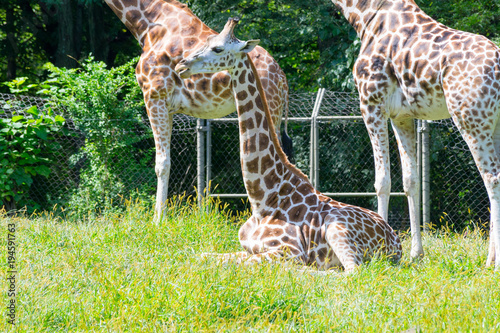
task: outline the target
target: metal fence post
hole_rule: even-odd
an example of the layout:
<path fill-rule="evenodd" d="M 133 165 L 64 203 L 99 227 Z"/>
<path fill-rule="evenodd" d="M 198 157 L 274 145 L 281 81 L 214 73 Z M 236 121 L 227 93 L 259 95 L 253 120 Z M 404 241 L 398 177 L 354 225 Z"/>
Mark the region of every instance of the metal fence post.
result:
<path fill-rule="evenodd" d="M 418 202 L 417 207 L 419 219 L 418 223 L 421 224 L 422 208 L 422 188 L 423 190 L 422 181 L 423 183 L 422 174 L 422 120 L 417 119 L 417 123 L 416 138 L 417 149 L 416 153 L 417 153 L 417 174 L 418 196 Z"/>
<path fill-rule="evenodd" d="M 212 147 L 211 126 L 211 122 L 210 120 L 206 120 L 206 176 L 207 196 L 210 195 L 211 185 L 212 161 Z"/>
<path fill-rule="evenodd" d="M 325 90 L 325 88 L 320 88 L 317 93 L 311 117 L 311 121 L 310 158 L 310 179 L 313 186 L 318 187 L 319 183 L 319 153 L 318 149 L 319 133 L 319 129 L 317 123 L 317 118 L 321 105 Z"/>
<path fill-rule="evenodd" d="M 197 182 L 198 200 L 198 204 L 202 204 L 204 190 L 206 187 L 206 181 L 205 177 L 206 173 L 205 167 L 206 168 L 205 160 L 206 154 L 205 150 L 206 146 L 205 141 L 206 129 L 204 125 L 206 120 L 202 119 L 197 119 Z"/>
<path fill-rule="evenodd" d="M 423 226 L 424 232 L 428 231 L 430 226 L 430 141 L 429 134 L 430 130 L 428 121 L 422 119 L 422 126 L 421 130 L 422 134 L 422 212 Z"/>

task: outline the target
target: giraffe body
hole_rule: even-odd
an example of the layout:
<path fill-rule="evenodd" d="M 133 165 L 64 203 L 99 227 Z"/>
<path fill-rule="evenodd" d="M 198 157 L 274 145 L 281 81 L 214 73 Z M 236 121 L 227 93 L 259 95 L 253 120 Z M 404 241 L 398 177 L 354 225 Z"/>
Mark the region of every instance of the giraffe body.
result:
<path fill-rule="evenodd" d="M 235 101 L 232 93 L 230 75 L 226 72 L 211 74 L 202 74 L 182 79 L 174 72 L 174 67 L 180 60 L 205 42 L 207 37 L 216 33 L 199 20 L 185 5 L 174 0 L 105 0 L 108 5 L 133 34 L 140 44 L 143 51 L 136 68 L 136 76 L 143 93 L 146 106 L 155 141 L 156 155 L 155 171 L 158 179 L 155 213 L 158 217 L 163 211 L 168 192 L 168 183 L 171 165 L 170 150 L 173 114 L 182 113 L 203 119 L 223 117 L 235 111 Z M 262 80 L 266 95 L 269 100 L 272 116 L 279 130 L 283 111 L 288 109 L 288 85 L 284 74 L 279 66 L 269 53 L 259 46 L 250 55 L 255 63 Z"/>
<path fill-rule="evenodd" d="M 376 169 L 375 187 L 378 197 L 378 213 L 387 220 L 390 188 L 390 175 L 387 119 L 391 120 L 399 147 L 403 171 L 404 190 L 408 198 L 412 233 L 412 257 L 423 256 L 423 251 L 419 226 L 417 167 L 415 145 L 414 119 L 432 120 L 443 119 L 451 117 L 468 145 L 484 182 L 490 199 L 491 220 L 490 249 L 486 265 L 495 263 L 496 269 L 500 269 L 500 254 L 500 127 L 498 123 L 500 115 L 500 49 L 485 37 L 449 28 L 432 19 L 421 10 L 413 0 L 333 0 L 356 31 L 361 40 L 360 54 L 354 66 L 353 74 L 360 97 L 361 110 L 373 147 Z"/>
<path fill-rule="evenodd" d="M 245 251 L 232 254 L 223 254 L 222 258 L 250 262 L 254 261 L 271 260 L 280 257 L 292 258 L 304 265 L 313 265 L 323 269 L 342 266 L 346 271 L 351 271 L 379 251 L 385 253 L 397 261 L 401 256 L 401 245 L 398 237 L 387 223 L 376 213 L 359 207 L 343 204 L 326 197 L 315 189 L 304 174 L 288 161 L 279 144 L 263 90 L 251 59 L 247 54 L 259 41 L 242 42 L 234 37 L 233 30 L 238 20 L 230 19 L 219 36 L 211 37 L 203 47 L 180 62 L 176 68 L 182 78 L 194 74 L 215 72 L 228 69 L 232 78 L 232 85 L 238 112 L 240 132 L 240 152 L 243 176 L 252 210 L 252 217 L 239 229 L 239 240 Z"/>

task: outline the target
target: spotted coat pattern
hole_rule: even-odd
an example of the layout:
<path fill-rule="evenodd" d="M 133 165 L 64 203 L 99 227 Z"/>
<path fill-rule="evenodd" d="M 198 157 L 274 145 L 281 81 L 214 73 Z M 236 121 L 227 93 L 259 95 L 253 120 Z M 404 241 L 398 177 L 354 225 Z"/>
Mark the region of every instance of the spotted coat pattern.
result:
<path fill-rule="evenodd" d="M 497 124 L 500 112 L 500 49 L 485 37 L 449 28 L 429 17 L 411 0 L 333 0 L 356 31 L 361 41 L 361 48 L 353 73 L 360 97 L 361 111 L 372 142 L 376 168 L 375 186 L 378 197 L 378 214 L 387 219 L 390 188 L 390 176 L 387 119 L 391 120 L 399 147 L 403 171 L 404 190 L 408 198 L 410 214 L 412 238 L 411 257 L 418 257 L 423 255 L 419 224 L 417 171 L 416 162 L 414 119 L 435 120 L 451 117 L 468 145 L 487 189 L 491 206 L 491 219 L 490 248 L 487 265 L 495 263 L 495 251 L 500 254 L 500 190 L 499 183 L 500 161 L 500 128 Z M 500 256 L 496 257 L 496 268 L 500 269 Z"/>
<path fill-rule="evenodd" d="M 399 238 L 388 224 L 376 213 L 363 208 L 337 202 L 323 195 L 314 188 L 305 175 L 288 161 L 279 144 L 260 81 L 255 75 L 255 68 L 247 53 L 258 41 L 243 42 L 234 37 L 233 30 L 238 20 L 230 19 L 219 36 L 209 40 L 206 45 L 183 60 L 175 68 L 181 75 L 187 75 L 228 70 L 231 74 L 239 120 L 241 161 L 244 180 L 252 210 L 252 215 L 239 230 L 239 240 L 245 251 L 231 254 L 221 255 L 224 260 L 249 261 L 273 260 L 279 257 L 292 258 L 303 264 L 316 266 L 322 269 L 334 267 L 342 267 L 347 271 L 353 270 L 377 251 L 385 253 L 396 261 L 400 259 L 402 251 Z"/>
<path fill-rule="evenodd" d="M 230 84 L 231 80 L 227 72 L 196 75 L 182 80 L 174 71 L 175 65 L 193 50 L 203 44 L 210 35 L 217 34 L 191 12 L 186 5 L 173 0 L 105 0 L 108 5 L 126 26 L 139 42 L 143 51 L 136 68 L 136 76 L 143 93 L 146 106 L 155 141 L 156 151 L 156 164 L 155 169 L 158 179 L 156 213 L 160 214 L 167 199 L 170 168 L 170 150 L 173 114 L 182 113 L 203 119 L 223 117 L 235 111 L 235 103 Z M 279 66 L 269 53 L 259 46 L 250 55 L 255 63 L 267 97 L 273 118 L 279 131 L 283 110 L 288 110 L 288 85 L 284 74 Z"/>

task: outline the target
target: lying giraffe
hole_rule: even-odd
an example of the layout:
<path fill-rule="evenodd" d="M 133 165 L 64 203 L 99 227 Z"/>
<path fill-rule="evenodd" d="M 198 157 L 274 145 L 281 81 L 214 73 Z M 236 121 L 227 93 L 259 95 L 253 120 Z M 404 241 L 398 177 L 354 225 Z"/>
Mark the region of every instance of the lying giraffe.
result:
<path fill-rule="evenodd" d="M 347 271 L 351 271 L 373 256 L 375 252 L 381 251 L 397 262 L 401 257 L 402 251 L 399 238 L 388 224 L 377 214 L 366 209 L 337 202 L 323 195 L 313 187 L 306 176 L 288 161 L 279 144 L 262 85 L 253 63 L 248 53 L 255 48 L 259 40 L 241 41 L 234 37 L 233 31 L 238 21 L 230 18 L 220 35 L 209 37 L 204 46 L 178 63 L 176 69 L 182 78 L 201 73 L 211 73 L 226 70 L 231 74 L 232 87 L 236 102 L 240 129 L 240 154 L 244 181 L 252 210 L 252 215 L 239 230 L 240 243 L 246 251 L 222 255 L 222 259 L 249 262 L 266 260 L 270 261 L 282 257 L 293 259 L 305 265 L 314 265 L 321 269 L 328 269 L 334 267 L 342 267 Z"/>
<path fill-rule="evenodd" d="M 359 92 L 361 110 L 373 147 L 376 170 L 375 186 L 378 198 L 378 213 L 387 220 L 390 186 L 391 188 L 387 120 L 391 120 L 398 144 L 402 163 L 404 190 L 408 198 L 412 238 L 411 257 L 423 256 L 423 251 L 419 224 L 417 166 L 416 159 L 414 119 L 438 120 L 451 117 L 468 145 L 484 182 L 490 201 L 491 221 L 490 244 L 487 267 L 495 263 L 496 270 L 500 270 L 500 123 L 500 49 L 485 37 L 449 28 L 432 19 L 421 10 L 413 0 L 333 0 L 356 31 L 361 40 L 361 49 L 353 71 L 355 82 Z"/>
<path fill-rule="evenodd" d="M 158 217 L 162 212 L 168 195 L 168 184 L 171 164 L 170 150 L 173 114 L 182 113 L 195 117 L 205 119 L 223 117 L 235 111 L 235 104 L 230 85 L 230 78 L 227 72 L 205 75 L 197 75 L 181 80 L 175 72 L 174 67 L 181 59 L 206 41 L 207 37 L 216 33 L 195 16 L 186 5 L 174 0 L 104 0 L 126 26 L 138 41 L 143 51 L 136 68 L 136 78 L 142 90 L 156 146 L 156 161 L 155 170 L 158 181 L 155 212 Z M 263 84 L 266 96 L 269 100 L 272 116 L 279 131 L 283 110 L 288 110 L 288 86 L 286 77 L 277 63 L 265 49 L 258 47 L 250 55 L 255 63 Z"/>

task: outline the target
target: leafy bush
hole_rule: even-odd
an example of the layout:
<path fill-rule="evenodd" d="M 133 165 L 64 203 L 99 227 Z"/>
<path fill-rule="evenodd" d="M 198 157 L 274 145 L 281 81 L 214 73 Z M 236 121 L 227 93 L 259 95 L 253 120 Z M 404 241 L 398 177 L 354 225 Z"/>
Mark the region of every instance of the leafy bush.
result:
<path fill-rule="evenodd" d="M 84 143 L 79 152 L 72 157 L 72 163 L 85 163 L 80 175 L 78 188 L 74 190 L 68 204 L 75 212 L 84 214 L 114 207 L 125 197 L 131 195 L 129 188 L 137 188 L 143 197 L 153 192 L 155 184 L 148 182 L 141 184 L 130 184 L 133 173 L 152 173 L 148 179 L 154 179 L 154 146 L 151 133 L 146 123 L 141 93 L 135 79 L 134 70 L 135 59 L 123 66 L 107 69 L 105 63 L 93 61 L 92 56 L 80 63 L 81 67 L 77 69 L 58 68 L 51 64 L 46 65 L 50 78 L 42 84 L 42 93 L 50 96 L 54 104 L 63 107 L 74 122 L 76 128 L 84 139 Z M 145 139 L 149 144 L 136 145 Z M 124 155 L 123 151 L 131 151 L 130 155 Z M 150 148 L 142 149 L 138 146 L 145 146 Z"/>
<path fill-rule="evenodd" d="M 40 207 L 28 198 L 28 192 L 35 176 L 40 175 L 46 177 L 51 173 L 50 165 L 54 163 L 52 158 L 59 145 L 55 139 L 59 132 L 64 131 L 63 126 L 65 122 L 64 118 L 53 113 L 51 109 L 44 111 L 34 106 L 25 111 L 25 114 L 13 113 L 11 117 L 0 119 L 0 207 L 4 206 L 8 210 L 15 209 L 19 207 L 27 206 L 29 213 Z"/>

